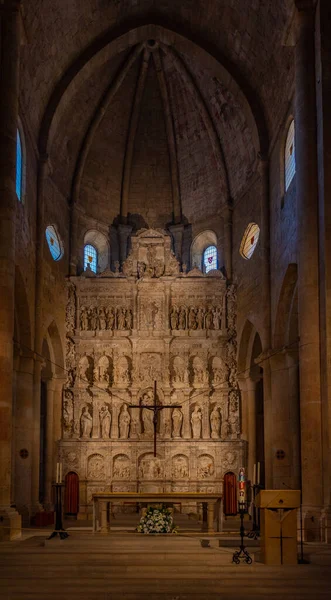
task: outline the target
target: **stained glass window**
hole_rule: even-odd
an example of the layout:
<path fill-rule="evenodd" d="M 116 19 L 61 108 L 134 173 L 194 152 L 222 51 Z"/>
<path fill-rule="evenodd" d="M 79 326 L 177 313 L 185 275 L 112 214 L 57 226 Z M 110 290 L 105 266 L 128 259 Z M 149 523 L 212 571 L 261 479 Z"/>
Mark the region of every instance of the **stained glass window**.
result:
<path fill-rule="evenodd" d="M 296 171 L 295 150 L 295 131 L 294 120 L 292 120 L 289 127 L 286 139 L 285 148 L 285 192 L 287 191 L 294 176 Z"/>
<path fill-rule="evenodd" d="M 17 128 L 16 145 L 16 193 L 17 197 L 20 201 L 22 200 L 23 176 L 23 158 L 21 138 L 20 134 Z"/>
<path fill-rule="evenodd" d="M 63 256 L 63 245 L 59 236 L 54 226 L 50 225 L 46 229 L 46 238 L 51 255 L 54 260 L 57 261 Z"/>
<path fill-rule="evenodd" d="M 210 270 L 217 269 L 217 248 L 214 246 L 208 246 L 204 252 L 203 256 L 203 260 L 204 270 L 207 274 Z"/>
<path fill-rule="evenodd" d="M 90 244 L 86 244 L 84 248 L 84 270 L 86 270 L 87 266 L 88 265 L 89 265 L 92 271 L 96 273 L 97 273 L 97 251 L 95 247 Z"/>
<path fill-rule="evenodd" d="M 258 242 L 260 231 L 259 226 L 255 223 L 250 223 L 247 227 L 241 242 L 240 251 L 241 256 L 246 259 L 250 259 L 255 249 Z"/>

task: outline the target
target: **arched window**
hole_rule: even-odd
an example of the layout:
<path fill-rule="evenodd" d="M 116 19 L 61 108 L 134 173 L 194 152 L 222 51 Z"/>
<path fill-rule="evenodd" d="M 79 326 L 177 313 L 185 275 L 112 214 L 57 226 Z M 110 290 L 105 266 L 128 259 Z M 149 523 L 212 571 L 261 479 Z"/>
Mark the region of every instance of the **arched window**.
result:
<path fill-rule="evenodd" d="M 98 259 L 98 254 L 96 248 L 90 244 L 86 244 L 84 247 L 84 272 L 87 268 L 89 264 L 90 269 L 95 273 L 97 273 Z"/>
<path fill-rule="evenodd" d="M 246 259 L 250 259 L 255 249 L 258 242 L 260 231 L 259 226 L 255 223 L 250 223 L 247 227 L 241 242 L 240 249 L 240 253 L 242 257 Z"/>
<path fill-rule="evenodd" d="M 23 150 L 21 136 L 19 129 L 17 129 L 16 144 L 16 194 L 19 201 L 22 201 L 23 195 L 23 166 L 24 168 L 23 159 Z"/>
<path fill-rule="evenodd" d="M 214 246 L 209 246 L 204 250 L 203 259 L 203 265 L 205 273 L 208 273 L 210 270 L 217 269 L 217 248 Z"/>
<path fill-rule="evenodd" d="M 285 192 L 287 191 L 292 181 L 296 171 L 295 150 L 295 129 L 294 120 L 292 120 L 289 126 L 286 139 L 285 145 L 284 162 L 285 184 Z"/>
<path fill-rule="evenodd" d="M 56 261 L 60 260 L 62 258 L 64 251 L 63 244 L 59 235 L 56 230 L 55 226 L 49 225 L 46 229 L 45 233 L 48 246 L 53 259 Z"/>
<path fill-rule="evenodd" d="M 105 234 L 98 230 L 91 229 L 86 232 L 84 236 L 84 272 L 88 263 L 90 264 L 91 270 L 97 273 L 101 273 L 106 270 L 109 266 L 109 257 L 110 253 L 109 242 Z M 93 251 L 89 252 L 89 256 L 96 257 L 95 268 L 92 267 L 91 261 L 86 259 L 87 253 L 86 248 L 91 248 L 92 247 Z"/>

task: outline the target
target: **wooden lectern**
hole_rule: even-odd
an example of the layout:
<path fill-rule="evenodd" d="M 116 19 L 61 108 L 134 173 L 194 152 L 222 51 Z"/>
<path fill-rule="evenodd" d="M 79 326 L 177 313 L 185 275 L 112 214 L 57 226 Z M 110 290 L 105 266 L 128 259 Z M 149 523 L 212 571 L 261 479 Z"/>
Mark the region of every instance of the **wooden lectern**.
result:
<path fill-rule="evenodd" d="M 262 561 L 268 565 L 282 565 L 280 564 L 292 565 L 297 564 L 297 509 L 300 505 L 300 490 L 261 490 L 256 498 L 256 506 L 260 508 L 260 524 Z"/>

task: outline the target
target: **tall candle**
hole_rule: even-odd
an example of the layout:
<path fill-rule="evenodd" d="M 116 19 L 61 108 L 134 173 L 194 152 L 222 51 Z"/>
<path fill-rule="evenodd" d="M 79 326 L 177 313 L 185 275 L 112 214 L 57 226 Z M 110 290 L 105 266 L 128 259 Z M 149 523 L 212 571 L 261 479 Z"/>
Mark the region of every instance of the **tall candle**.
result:
<path fill-rule="evenodd" d="M 61 462 L 59 466 L 60 467 L 59 470 L 59 483 L 62 483 L 62 468 L 63 466 Z"/>
<path fill-rule="evenodd" d="M 254 462 L 253 473 L 253 485 L 257 484 L 256 483 L 256 465 Z"/>
<path fill-rule="evenodd" d="M 59 483 L 59 463 L 57 463 L 56 468 L 56 483 Z"/>
<path fill-rule="evenodd" d="M 260 462 L 258 462 L 257 465 L 257 483 L 259 486 L 260 482 Z"/>

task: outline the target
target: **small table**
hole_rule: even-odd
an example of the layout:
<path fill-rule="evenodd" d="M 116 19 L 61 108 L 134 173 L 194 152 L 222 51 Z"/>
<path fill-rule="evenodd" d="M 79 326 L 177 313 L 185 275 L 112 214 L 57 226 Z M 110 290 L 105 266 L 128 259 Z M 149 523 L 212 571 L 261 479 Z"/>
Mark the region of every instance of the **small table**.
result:
<path fill-rule="evenodd" d="M 112 502 L 138 503 L 173 504 L 181 504 L 188 501 L 200 503 L 207 505 L 207 533 L 214 533 L 214 524 L 215 506 L 217 502 L 222 500 L 220 494 L 186 492 L 152 493 L 154 492 L 99 492 L 93 495 L 93 532 L 98 533 L 105 534 L 109 533 L 110 525 L 110 518 L 108 521 L 108 505 Z M 100 526 L 98 529 L 98 516 L 100 513 Z"/>

